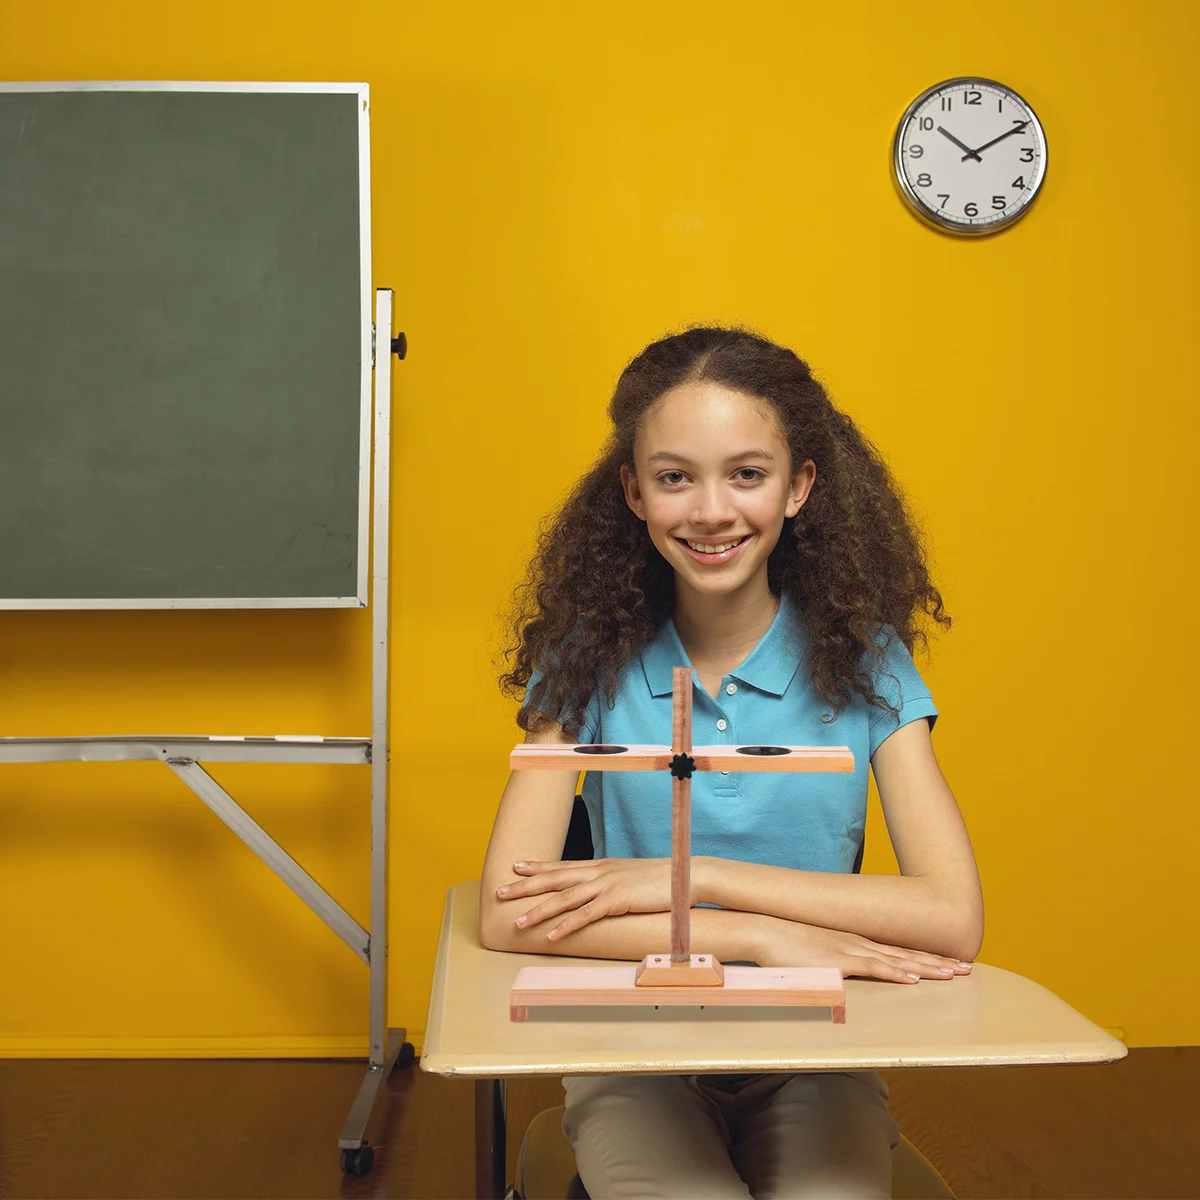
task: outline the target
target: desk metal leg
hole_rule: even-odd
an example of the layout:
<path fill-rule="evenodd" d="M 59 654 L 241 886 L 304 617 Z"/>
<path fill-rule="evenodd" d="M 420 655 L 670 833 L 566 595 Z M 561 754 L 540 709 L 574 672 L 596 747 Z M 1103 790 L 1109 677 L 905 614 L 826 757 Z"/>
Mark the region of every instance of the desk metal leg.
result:
<path fill-rule="evenodd" d="M 503 1079 L 482 1079 L 475 1082 L 475 1200 L 503 1200 L 507 1182 L 506 1153 L 506 1087 Z"/>

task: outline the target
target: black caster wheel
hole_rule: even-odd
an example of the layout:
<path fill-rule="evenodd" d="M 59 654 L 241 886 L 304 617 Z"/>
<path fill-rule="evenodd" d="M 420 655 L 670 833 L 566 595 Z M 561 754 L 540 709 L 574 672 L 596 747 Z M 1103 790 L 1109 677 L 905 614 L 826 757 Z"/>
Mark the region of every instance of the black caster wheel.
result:
<path fill-rule="evenodd" d="M 411 1067 L 415 1060 L 415 1049 L 412 1043 L 404 1042 L 399 1051 L 395 1064 L 395 1068 L 404 1068 Z"/>
<path fill-rule="evenodd" d="M 374 1163 L 374 1154 L 372 1148 L 365 1143 L 356 1149 L 343 1149 L 341 1153 L 341 1169 L 344 1174 L 360 1177 L 368 1174 L 372 1171 Z"/>

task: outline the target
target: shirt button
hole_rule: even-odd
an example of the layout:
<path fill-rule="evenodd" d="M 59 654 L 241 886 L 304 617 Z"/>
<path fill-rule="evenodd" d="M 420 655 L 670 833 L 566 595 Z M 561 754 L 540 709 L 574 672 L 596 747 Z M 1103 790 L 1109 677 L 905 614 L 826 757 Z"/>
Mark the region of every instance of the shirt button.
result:
<path fill-rule="evenodd" d="M 733 683 L 729 683 L 726 687 L 725 691 L 729 695 L 734 695 L 737 691 L 737 686 Z"/>
<path fill-rule="evenodd" d="M 727 723 L 725 719 L 720 719 L 716 722 L 716 726 L 719 731 L 725 731 L 727 727 Z"/>

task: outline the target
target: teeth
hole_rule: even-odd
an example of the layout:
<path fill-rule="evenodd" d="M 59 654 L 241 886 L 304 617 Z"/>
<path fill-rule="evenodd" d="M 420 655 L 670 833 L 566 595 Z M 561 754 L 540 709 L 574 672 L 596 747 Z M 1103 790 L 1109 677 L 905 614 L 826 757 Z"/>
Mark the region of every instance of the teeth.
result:
<path fill-rule="evenodd" d="M 719 544 L 702 544 L 689 541 L 687 543 L 689 547 L 698 552 L 707 553 L 720 553 L 737 546 L 742 539 L 739 538 L 733 541 Z"/>

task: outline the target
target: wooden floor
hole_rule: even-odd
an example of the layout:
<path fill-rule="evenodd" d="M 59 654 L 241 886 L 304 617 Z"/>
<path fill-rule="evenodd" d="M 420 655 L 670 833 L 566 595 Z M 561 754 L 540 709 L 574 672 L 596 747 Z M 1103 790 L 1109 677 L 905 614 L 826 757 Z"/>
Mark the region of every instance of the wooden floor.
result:
<path fill-rule="evenodd" d="M 0 1061 L 0 1198 L 304 1198 L 380 1196 L 426 1200 L 473 1196 L 473 1084 L 427 1076 L 414 1067 L 394 1073 L 369 1141 L 378 1148 L 375 1172 L 362 1180 L 341 1175 L 335 1141 L 363 1073 L 360 1063 L 296 1061 L 90 1061 Z M 933 1161 L 959 1198 L 1060 1197 L 1084 1200 L 1200 1197 L 1200 1047 L 1133 1049 L 1126 1060 L 1112 1065 L 971 1069 L 928 1069 L 883 1073 L 892 1090 L 892 1110 L 902 1130 Z M 532 1114 L 561 1100 L 558 1081 L 537 1078 L 509 1085 L 510 1165 L 522 1132 Z"/>

